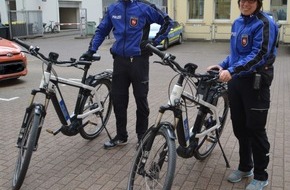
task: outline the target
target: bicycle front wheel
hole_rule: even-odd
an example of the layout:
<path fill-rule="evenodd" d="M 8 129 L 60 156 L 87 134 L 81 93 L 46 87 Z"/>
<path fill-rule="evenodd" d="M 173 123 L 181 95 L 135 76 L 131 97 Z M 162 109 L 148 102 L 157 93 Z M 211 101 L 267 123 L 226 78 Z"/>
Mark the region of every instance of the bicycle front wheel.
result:
<path fill-rule="evenodd" d="M 218 117 L 221 125 L 219 129 L 215 130 L 213 130 L 210 134 L 206 135 L 202 138 L 196 139 L 196 141 L 198 145 L 194 154 L 195 158 L 199 160 L 202 160 L 208 157 L 213 150 L 215 146 L 218 142 L 218 140 L 222 133 L 225 123 L 227 117 L 228 109 L 229 107 L 227 94 L 221 94 L 221 95 L 215 98 L 213 102 L 213 106 L 214 104 L 217 108 L 218 112 Z M 213 113 L 208 113 L 200 112 L 202 113 L 198 115 L 196 119 L 197 124 L 194 126 L 199 130 L 195 132 L 197 133 L 201 133 L 216 124 L 216 121 L 214 120 Z"/>
<path fill-rule="evenodd" d="M 40 125 L 42 121 L 42 110 L 37 106 L 33 106 L 25 115 L 23 124 L 21 128 L 21 140 L 17 143 L 19 150 L 17 159 L 16 163 L 16 167 L 13 175 L 12 184 L 12 189 L 15 190 L 21 189 L 20 188 L 23 182 L 28 169 L 32 154 L 33 150 L 36 148 L 38 131 Z"/>
<path fill-rule="evenodd" d="M 111 114 L 112 108 L 112 103 L 110 94 L 111 88 L 111 81 L 107 79 L 103 79 L 99 80 L 93 85 L 96 89 L 95 93 L 91 92 L 88 96 L 84 97 L 82 102 L 81 105 L 81 114 L 84 114 L 91 111 L 93 109 L 97 108 L 98 105 L 97 100 L 99 100 L 103 108 L 102 110 L 93 114 L 88 114 L 90 115 L 83 119 L 82 124 L 86 123 L 88 124 L 79 129 L 80 134 L 83 138 L 88 139 L 93 139 L 97 137 L 102 131 L 107 123 Z"/>
<path fill-rule="evenodd" d="M 130 190 L 153 189 L 160 189 L 164 190 L 171 189 L 172 184 L 174 176 L 176 163 L 176 150 L 175 143 L 174 139 L 170 138 L 166 128 L 162 126 L 157 133 L 152 131 L 151 131 L 145 135 L 138 148 L 136 154 L 134 158 L 132 167 L 129 176 L 128 188 L 126 188 Z"/>
<path fill-rule="evenodd" d="M 48 33 L 52 33 L 52 27 L 51 26 L 47 26 L 46 28 L 45 26 L 45 31 L 43 32 Z"/>

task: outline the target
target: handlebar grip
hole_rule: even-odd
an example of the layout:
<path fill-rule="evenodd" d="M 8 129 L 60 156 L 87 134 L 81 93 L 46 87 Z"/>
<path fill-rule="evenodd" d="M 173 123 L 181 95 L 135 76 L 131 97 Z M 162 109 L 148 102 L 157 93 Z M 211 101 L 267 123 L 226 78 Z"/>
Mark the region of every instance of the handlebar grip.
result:
<path fill-rule="evenodd" d="M 22 46 L 29 51 L 31 47 L 31 46 L 27 44 L 23 41 L 17 38 L 15 38 L 14 41 L 20 45 Z"/>
<path fill-rule="evenodd" d="M 94 54 L 92 57 L 92 61 L 99 61 L 101 58 L 101 56 L 97 54 Z"/>
<path fill-rule="evenodd" d="M 157 55 L 162 59 L 164 59 L 166 56 L 166 54 L 162 52 L 158 49 L 152 45 L 148 43 L 146 46 L 146 48 L 153 52 L 153 53 Z"/>

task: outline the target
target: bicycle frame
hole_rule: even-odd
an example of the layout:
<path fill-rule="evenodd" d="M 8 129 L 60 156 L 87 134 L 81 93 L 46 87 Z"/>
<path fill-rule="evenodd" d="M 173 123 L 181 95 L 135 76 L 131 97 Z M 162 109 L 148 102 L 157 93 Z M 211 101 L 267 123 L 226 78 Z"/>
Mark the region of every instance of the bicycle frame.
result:
<path fill-rule="evenodd" d="M 181 114 L 183 113 L 182 109 L 182 105 L 181 103 L 174 105 L 169 104 L 165 106 L 161 106 L 159 109 L 159 112 L 157 117 L 155 121 L 154 127 L 158 127 L 163 126 L 159 124 L 162 122 L 162 118 L 165 112 L 168 111 L 172 111 L 174 114 L 174 122 L 172 126 L 174 132 L 176 129 L 177 137 L 178 141 L 180 145 L 186 148 L 190 145 L 190 138 L 203 138 L 204 136 L 221 127 L 221 125 L 217 112 L 218 112 L 217 107 L 207 102 L 201 98 L 200 94 L 197 94 L 194 96 L 189 93 L 185 91 L 183 91 L 179 98 L 184 98 L 184 99 L 194 103 L 197 105 L 207 108 L 213 113 L 216 124 L 208 129 L 207 129 L 201 133 L 191 134 L 192 128 L 194 128 L 194 126 L 190 128 L 188 126 L 188 118 L 187 111 L 186 109 L 185 114 Z M 172 136 L 176 137 L 173 133 Z M 196 85 L 195 88 L 197 88 Z"/>
<path fill-rule="evenodd" d="M 94 92 L 98 90 L 86 84 L 87 69 L 85 69 L 81 82 L 79 82 L 59 77 L 52 75 L 48 72 L 45 71 L 41 80 L 39 90 L 32 90 L 33 97 L 30 104 L 32 104 L 37 93 L 42 93 L 46 95 L 44 106 L 46 111 L 50 99 L 54 106 L 56 112 L 63 126 L 67 126 L 71 124 L 75 119 L 83 119 L 90 115 L 102 110 L 103 108 L 101 103 L 99 99 L 94 101 L 99 105 L 97 107 L 84 114 L 79 114 L 78 112 L 80 103 L 83 97 L 82 95 L 86 92 Z M 76 104 L 72 115 L 69 115 L 67 108 L 60 89 L 58 84 L 64 84 L 72 87 L 79 88 L 79 91 Z M 101 78 L 110 77 L 112 70 L 107 70 L 95 76 L 91 80 L 96 80 Z M 88 84 L 91 81 L 87 81 Z"/>

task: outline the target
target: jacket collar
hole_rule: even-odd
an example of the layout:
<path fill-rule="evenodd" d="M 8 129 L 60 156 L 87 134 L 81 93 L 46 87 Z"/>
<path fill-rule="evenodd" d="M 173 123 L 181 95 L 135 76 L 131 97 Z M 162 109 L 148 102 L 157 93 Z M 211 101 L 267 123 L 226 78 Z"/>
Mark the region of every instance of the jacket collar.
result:
<path fill-rule="evenodd" d="M 136 0 L 118 0 L 121 2 L 126 2 L 124 3 L 129 2 L 133 3 L 132 2 Z"/>

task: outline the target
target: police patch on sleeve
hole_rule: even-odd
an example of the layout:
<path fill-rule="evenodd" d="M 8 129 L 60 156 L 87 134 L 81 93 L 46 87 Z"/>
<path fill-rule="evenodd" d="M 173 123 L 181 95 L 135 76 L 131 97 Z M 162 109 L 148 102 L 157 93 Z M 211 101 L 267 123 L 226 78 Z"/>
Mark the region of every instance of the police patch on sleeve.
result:
<path fill-rule="evenodd" d="M 243 33 L 241 41 L 241 45 L 244 47 L 247 46 L 248 42 L 249 38 L 248 40 L 248 35 L 244 34 Z"/>
<path fill-rule="evenodd" d="M 130 26 L 135 27 L 138 25 L 138 18 L 135 17 L 131 17 L 130 20 Z"/>

